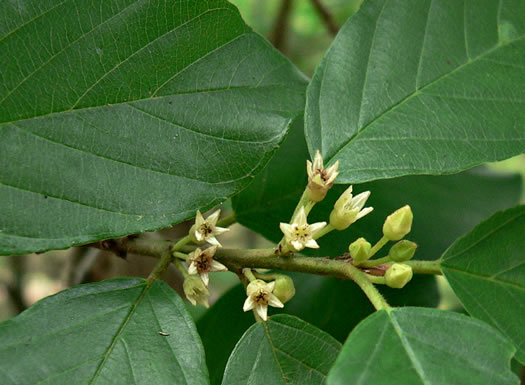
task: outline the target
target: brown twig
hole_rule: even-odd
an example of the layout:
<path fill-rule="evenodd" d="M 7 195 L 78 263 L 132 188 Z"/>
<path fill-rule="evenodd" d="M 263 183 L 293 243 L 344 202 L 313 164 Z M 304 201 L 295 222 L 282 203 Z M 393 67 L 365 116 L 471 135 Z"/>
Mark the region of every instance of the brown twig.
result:
<path fill-rule="evenodd" d="M 282 0 L 281 5 L 270 39 L 275 48 L 279 50 L 284 53 L 286 49 L 286 37 L 288 33 L 289 24 L 289 20 L 293 4 L 293 0 Z"/>
<path fill-rule="evenodd" d="M 327 9 L 323 5 L 320 0 L 311 0 L 312 4 L 319 15 L 322 21 L 325 25 L 330 34 L 334 36 L 339 32 L 339 28 L 333 17 Z"/>

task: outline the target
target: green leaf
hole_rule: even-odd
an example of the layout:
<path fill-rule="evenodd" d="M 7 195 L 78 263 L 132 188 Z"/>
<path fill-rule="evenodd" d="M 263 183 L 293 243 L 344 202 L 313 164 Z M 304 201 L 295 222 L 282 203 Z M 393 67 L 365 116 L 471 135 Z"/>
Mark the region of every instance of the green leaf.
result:
<path fill-rule="evenodd" d="M 344 341 L 355 325 L 372 313 L 374 309 L 364 294 L 353 282 L 307 274 L 286 273 L 293 278 L 296 291 L 296 296 L 287 303 L 283 309 L 269 308 L 270 314 L 283 313 L 296 316 L 328 333 L 340 341 Z M 206 359 L 210 374 L 211 384 L 216 385 L 221 383 L 222 375 L 228 358 L 243 333 L 255 322 L 252 312 L 242 313 L 242 305 L 247 297 L 243 285 L 237 285 L 220 298 L 205 314 L 197 323 L 198 330 L 203 342 L 206 353 Z M 391 289 L 384 287 L 380 288 L 390 304 L 397 306 L 438 306 L 439 296 L 435 282 L 434 277 L 423 276 L 416 276 L 404 290 Z M 235 322 L 223 322 L 228 319 L 235 315 Z"/>
<path fill-rule="evenodd" d="M 478 226 L 470 233 L 461 238 L 449 248 L 443 256 L 442 271 L 458 297 L 468 312 L 475 317 L 484 321 L 498 329 L 513 342 L 517 350 L 516 357 L 521 363 L 525 363 L 525 330 L 523 326 L 523 322 L 525 315 L 525 206 L 518 207 L 498 213 Z"/>
<path fill-rule="evenodd" d="M 179 296 L 163 282 L 157 281 L 149 289 L 143 279 L 116 279 L 98 283 L 78 286 L 42 300 L 18 316 L 0 324 L 0 373 L 4 385 L 45 384 L 72 384 L 94 384 L 123 385 L 149 383 L 155 378 L 154 384 L 178 384 L 197 385 L 209 383 L 202 344 L 192 320 Z"/>
<path fill-rule="evenodd" d="M 306 135 L 311 155 L 318 148 L 328 163 L 341 162 L 341 172 L 336 183 L 355 183 L 414 174 L 448 174 L 467 169 L 483 162 L 504 159 L 525 151 L 525 92 L 525 4 L 520 0 L 499 1 L 409 0 L 400 2 L 384 0 L 366 0 L 358 13 L 344 25 L 316 71 L 307 92 Z"/>
<path fill-rule="evenodd" d="M 0 233 L 0 256 L 61 248 L 112 237 L 162 228 L 193 216 L 198 208 L 210 208 L 246 186 L 268 160 L 281 141 L 289 123 L 304 107 L 305 78 L 291 63 L 245 25 L 235 7 L 223 0 L 185 2 L 161 0 L 96 0 L 88 2 L 58 2 L 27 0 L 0 3 L 0 66 L 2 70 L 0 85 L 0 211 L 2 219 Z"/>
<path fill-rule="evenodd" d="M 351 333 L 329 375 L 327 381 L 327 385 L 369 384 L 380 385 L 508 385 L 518 385 L 519 381 L 510 370 L 510 362 L 514 349 L 496 330 L 481 322 L 460 314 L 432 309 L 408 308 L 397 308 L 387 312 L 383 310 L 376 312 L 364 321 Z"/>
<path fill-rule="evenodd" d="M 230 357 L 224 374 L 223 385 L 239 385 L 243 384 L 262 385 L 270 384 L 275 385 L 299 384 L 304 385 L 322 385 L 341 348 L 341 344 L 325 333 L 313 326 L 295 317 L 284 315 L 279 315 L 270 318 L 267 322 L 255 324 L 244 334 Z"/>
<path fill-rule="evenodd" d="M 343 232 L 335 231 L 320 239 L 320 249 L 309 253 L 316 255 L 339 255 L 347 251 L 350 242 L 363 235 L 372 243 L 380 239 L 383 220 L 393 211 L 406 204 L 410 205 L 414 213 L 414 224 L 408 238 L 418 243 L 417 259 L 436 259 L 461 235 L 471 230 L 476 224 L 499 210 L 513 206 L 519 202 L 521 183 L 520 176 L 499 174 L 483 169 L 475 169 L 461 174 L 446 176 L 413 176 L 373 182 L 355 186 L 354 191 L 358 192 L 369 190 L 373 193 L 366 204 L 374 207 L 374 211 Z M 309 157 L 299 121 L 295 121 L 290 129 L 288 136 L 273 158 L 252 184 L 233 199 L 233 207 L 239 222 L 274 242 L 278 242 L 282 236 L 278 223 L 288 221 L 301 195 L 307 180 L 304 160 Z M 330 190 L 326 199 L 315 207 L 310 216 L 309 222 L 326 221 L 335 201 L 347 186 L 335 186 Z"/>
<path fill-rule="evenodd" d="M 197 328 L 205 349 L 206 362 L 210 375 L 210 383 L 213 385 L 220 385 L 222 380 L 227 361 L 236 344 L 248 328 L 255 322 L 254 317 L 252 312 L 243 312 L 242 306 L 246 298 L 245 288 L 239 284 L 220 297 L 216 303 L 197 321 Z M 273 308 L 269 308 L 271 314 Z M 233 317 L 234 323 L 230 321 Z"/>

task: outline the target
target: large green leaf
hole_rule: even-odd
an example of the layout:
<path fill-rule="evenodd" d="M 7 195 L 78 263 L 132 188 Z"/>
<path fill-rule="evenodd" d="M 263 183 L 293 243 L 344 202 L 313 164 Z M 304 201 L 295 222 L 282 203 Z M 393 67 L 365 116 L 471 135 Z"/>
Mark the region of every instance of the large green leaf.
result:
<path fill-rule="evenodd" d="M 388 312 L 382 310 L 375 313 L 364 321 L 351 333 L 327 379 L 327 385 L 354 385 L 363 384 L 386 385 L 518 385 L 520 380 L 510 371 L 510 362 L 514 349 L 496 330 L 481 322 L 459 314 L 431 309 L 409 308 L 398 308 Z"/>
<path fill-rule="evenodd" d="M 190 217 L 200 208 L 209 208 L 244 187 L 264 165 L 280 142 L 292 118 L 304 108 L 305 79 L 291 63 L 245 25 L 235 7 L 223 0 L 202 1 L 134 0 L 96 0 L 88 2 L 18 0 L 0 2 L 0 154 L 0 254 L 15 254 L 59 248 L 164 227 Z"/>
<path fill-rule="evenodd" d="M 204 385 L 209 383 L 202 344 L 192 320 L 179 296 L 163 282 L 157 281 L 149 289 L 143 279 L 115 279 L 98 283 L 78 286 L 42 300 L 18 316 L 0 324 L 0 370 L 3 385 L 42 384 L 106 384 L 110 385 L 147 384 L 173 384 Z"/>
<path fill-rule="evenodd" d="M 525 329 L 523 323 L 525 316 L 525 205 L 498 213 L 478 226 L 470 233 L 458 240 L 443 256 L 442 270 L 454 291 L 470 314 L 490 324 L 498 329 L 512 341 L 517 349 L 516 359 L 525 364 Z"/>
<path fill-rule="evenodd" d="M 494 173 L 484 169 L 475 169 L 458 175 L 442 176 L 413 176 L 373 182 L 355 186 L 355 191 L 370 190 L 372 193 L 368 203 L 375 208 L 372 213 L 354 224 L 344 232 L 333 232 L 319 241 L 321 248 L 318 252 L 314 251 L 313 255 L 338 255 L 346 251 L 349 243 L 358 237 L 363 236 L 373 242 L 379 239 L 383 222 L 387 215 L 396 209 L 406 204 L 410 204 L 414 213 L 414 222 L 411 233 L 407 237 L 420 244 L 416 256 L 420 259 L 437 259 L 448 246 L 461 235 L 469 231 L 477 224 L 497 211 L 517 204 L 520 196 L 521 181 L 519 175 L 503 175 Z M 282 237 L 279 227 L 279 222 L 288 221 L 298 201 L 306 183 L 305 160 L 308 156 L 300 122 L 294 122 L 286 139 L 274 157 L 250 186 L 232 200 L 237 220 L 242 224 L 276 242 Z M 346 187 L 335 185 L 325 200 L 313 209 L 310 222 L 326 221 L 335 201 Z"/>
<path fill-rule="evenodd" d="M 341 348 L 341 344 L 325 333 L 313 326 L 295 317 L 284 315 L 279 315 L 270 318 L 267 322 L 255 324 L 244 334 L 230 357 L 224 374 L 223 385 L 242 385 L 246 384 L 255 385 L 286 385 L 290 384 L 313 385 L 321 385 L 325 383 L 326 375 L 335 361 Z"/>
<path fill-rule="evenodd" d="M 296 289 L 296 296 L 286 304 L 283 309 L 269 308 L 269 314 L 284 313 L 296 316 L 328 333 L 339 341 L 343 342 L 355 325 L 372 313 L 374 309 L 362 291 L 353 282 L 307 274 L 291 273 Z M 245 291 L 242 285 L 237 285 L 220 298 L 197 322 L 197 326 L 205 347 L 207 364 L 210 372 L 211 384 L 216 385 L 221 383 L 222 374 L 226 365 L 228 357 L 243 334 L 255 322 L 252 312 L 242 313 L 242 305 L 246 297 Z M 389 303 L 395 306 L 438 306 L 439 296 L 433 277 L 423 277 L 419 276 L 414 278 L 404 290 L 381 288 Z M 236 322 L 223 322 L 234 315 Z"/>
<path fill-rule="evenodd" d="M 482 162 L 500 160 L 525 151 L 525 20 L 525 3 L 521 0 L 496 1 L 492 0 L 409 0 L 403 1 L 369 0 L 364 3 L 359 12 L 344 25 L 316 71 L 307 92 L 306 135 L 311 155 L 318 148 L 329 163 L 339 160 L 342 165 L 338 183 L 354 183 L 413 174 L 445 174 L 467 169 Z"/>

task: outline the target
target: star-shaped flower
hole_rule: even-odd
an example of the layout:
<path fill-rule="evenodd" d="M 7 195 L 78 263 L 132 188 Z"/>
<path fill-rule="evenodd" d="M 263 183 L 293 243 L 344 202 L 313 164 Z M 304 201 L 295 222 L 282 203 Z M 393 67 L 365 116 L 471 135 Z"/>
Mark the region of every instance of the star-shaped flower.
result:
<path fill-rule="evenodd" d="M 207 308 L 209 307 L 208 298 L 210 294 L 208 289 L 200 277 L 195 275 L 190 275 L 183 281 L 183 289 L 186 297 L 194 307 L 199 303 Z"/>
<path fill-rule="evenodd" d="M 208 273 L 210 272 L 227 271 L 228 269 L 222 264 L 212 259 L 216 251 L 217 246 L 211 246 L 203 251 L 199 248 L 197 248 L 191 253 L 190 253 L 186 262 L 188 266 L 188 273 L 191 275 L 199 274 L 202 280 L 207 287 L 209 282 L 209 277 Z"/>
<path fill-rule="evenodd" d="M 195 224 L 191 228 L 189 233 L 190 237 L 194 243 L 201 244 L 205 242 L 215 245 L 220 247 L 221 246 L 215 236 L 222 234 L 230 230 L 226 228 L 217 227 L 216 224 L 220 215 L 221 210 L 219 209 L 212 214 L 205 220 L 200 212 L 201 211 L 197 211 Z"/>
<path fill-rule="evenodd" d="M 343 230 L 349 227 L 353 223 L 359 219 L 370 213 L 374 209 L 371 207 L 363 208 L 370 195 L 370 191 L 363 192 L 355 196 L 352 195 L 352 186 L 350 186 L 339 198 L 336 202 L 333 210 L 330 216 L 330 224 L 338 230 Z"/>
<path fill-rule="evenodd" d="M 324 167 L 322 155 L 317 149 L 313 163 L 307 159 L 308 188 L 309 198 L 316 202 L 323 200 L 327 192 L 332 186 L 338 174 L 339 161 L 336 161 L 333 165 L 326 169 Z"/>
<path fill-rule="evenodd" d="M 306 247 L 311 248 L 319 248 L 319 246 L 315 240 L 314 237 L 317 232 L 326 226 L 326 222 L 320 222 L 312 224 L 307 224 L 305 211 L 303 206 L 299 211 L 291 224 L 284 223 L 280 223 L 280 230 L 284 233 L 286 242 L 294 251 L 299 251 Z"/>
<path fill-rule="evenodd" d="M 275 281 L 267 283 L 260 279 L 256 279 L 248 284 L 247 289 L 246 287 L 247 298 L 244 304 L 243 309 L 245 312 L 249 310 L 254 309 L 261 319 L 265 321 L 267 320 L 267 311 L 268 305 L 275 307 L 282 308 L 284 307 L 283 303 L 272 293 L 275 286 Z"/>

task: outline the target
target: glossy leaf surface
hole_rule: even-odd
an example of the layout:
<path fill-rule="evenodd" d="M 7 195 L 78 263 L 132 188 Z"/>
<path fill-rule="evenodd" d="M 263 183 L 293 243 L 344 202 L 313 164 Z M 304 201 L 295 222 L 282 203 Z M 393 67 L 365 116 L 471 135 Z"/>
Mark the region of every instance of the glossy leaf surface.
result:
<path fill-rule="evenodd" d="M 305 80 L 292 64 L 244 24 L 236 8 L 226 1 L 98 0 L 87 2 L 18 1 L 0 3 L 0 164 L 0 255 L 19 254 L 58 248 L 165 227 L 193 216 L 198 208 L 210 208 L 244 187 L 267 161 L 282 139 L 290 121 L 304 106 Z"/>
<path fill-rule="evenodd" d="M 311 155 L 318 148 L 329 163 L 339 160 L 342 165 L 338 183 L 356 183 L 413 174 L 448 174 L 467 169 L 484 162 L 504 159 L 525 151 L 525 41 L 525 4 L 519 0 L 498 1 L 490 0 L 465 1 L 449 0 L 410 0 L 406 1 L 370 0 L 364 2 L 357 14 L 346 22 L 318 68 L 308 89 L 306 115 L 306 135 Z"/>
<path fill-rule="evenodd" d="M 525 363 L 525 329 L 522 324 L 525 317 L 525 205 L 498 213 L 478 226 L 474 230 L 457 241 L 443 256 L 442 269 L 448 281 L 466 309 L 471 315 L 484 321 L 498 329 L 513 342 L 517 350 L 516 357 L 521 363 Z"/>
<path fill-rule="evenodd" d="M 107 385 L 151 384 L 153 378 L 156 384 L 204 385 L 209 383 L 202 344 L 192 320 L 179 296 L 163 282 L 157 281 L 149 289 L 143 279 L 116 279 L 98 283 L 78 286 L 42 300 L 18 316 L 0 324 L 0 371 L 3 385 L 39 384 L 60 385 L 80 384 Z"/>
<path fill-rule="evenodd" d="M 380 385 L 519 385 L 519 380 L 510 370 L 510 362 L 514 349 L 501 334 L 484 323 L 460 314 L 432 309 L 408 308 L 397 308 L 388 313 L 383 310 L 376 312 L 364 321 L 351 333 L 327 379 L 327 385 L 369 384 Z"/>
<path fill-rule="evenodd" d="M 270 318 L 267 322 L 254 324 L 243 336 L 230 357 L 224 374 L 223 385 L 239 385 L 243 384 L 260 385 L 286 385 L 290 384 L 313 385 L 322 385 L 341 348 L 341 344 L 327 334 L 313 326 L 295 317 L 284 315 L 278 315 Z"/>

